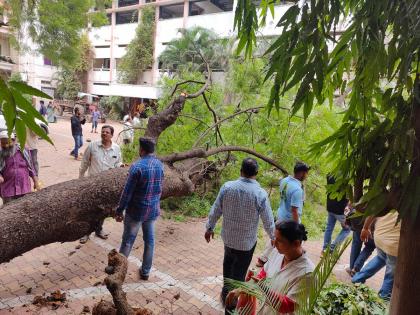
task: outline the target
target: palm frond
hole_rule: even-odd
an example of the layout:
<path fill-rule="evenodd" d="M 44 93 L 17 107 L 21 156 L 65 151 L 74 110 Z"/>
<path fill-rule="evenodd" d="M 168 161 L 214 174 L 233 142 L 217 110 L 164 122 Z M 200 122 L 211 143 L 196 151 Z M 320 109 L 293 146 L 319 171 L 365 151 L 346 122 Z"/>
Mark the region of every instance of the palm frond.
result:
<path fill-rule="evenodd" d="M 329 248 L 325 251 L 323 256 L 318 264 L 314 270 L 311 277 L 310 276 L 309 281 L 305 282 L 304 287 L 301 291 L 300 295 L 297 302 L 299 306 L 297 310 L 296 314 L 300 315 L 304 315 L 311 314 L 315 304 L 331 273 L 334 267 L 351 241 L 351 238 L 348 238 L 338 246 L 331 252 Z"/>

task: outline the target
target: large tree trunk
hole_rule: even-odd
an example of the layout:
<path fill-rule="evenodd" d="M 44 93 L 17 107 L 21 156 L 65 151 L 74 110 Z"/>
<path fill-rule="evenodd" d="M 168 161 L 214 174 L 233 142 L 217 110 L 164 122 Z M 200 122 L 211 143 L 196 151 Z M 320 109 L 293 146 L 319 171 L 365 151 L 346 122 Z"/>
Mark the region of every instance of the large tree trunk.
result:
<path fill-rule="evenodd" d="M 406 216 L 402 221 L 400 240 L 397 264 L 394 280 L 394 284 L 391 305 L 390 315 L 416 315 L 420 314 L 420 303 L 419 299 L 420 289 L 420 273 L 419 269 L 420 265 L 420 209 L 410 209 L 415 215 L 406 214 Z M 420 99 L 414 98 L 414 109 L 412 117 L 412 124 L 415 130 L 414 159 L 411 169 L 412 178 L 417 181 L 417 186 L 419 185 L 420 173 Z M 414 95 L 420 95 L 420 75 L 417 74 L 414 87 L 416 90 Z M 420 198 L 420 196 L 410 196 L 413 198 Z"/>
<path fill-rule="evenodd" d="M 92 232 L 99 221 L 111 215 L 117 204 L 126 180 L 127 168 L 121 168 L 104 172 L 95 176 L 60 183 L 46 188 L 38 192 L 29 194 L 4 206 L 0 210 L 0 263 L 6 262 L 13 258 L 39 246 L 55 242 L 75 241 L 84 235 Z M 172 167 L 165 165 L 165 177 L 162 198 L 170 196 L 184 196 L 190 194 L 194 191 L 194 185 L 189 178 Z"/>

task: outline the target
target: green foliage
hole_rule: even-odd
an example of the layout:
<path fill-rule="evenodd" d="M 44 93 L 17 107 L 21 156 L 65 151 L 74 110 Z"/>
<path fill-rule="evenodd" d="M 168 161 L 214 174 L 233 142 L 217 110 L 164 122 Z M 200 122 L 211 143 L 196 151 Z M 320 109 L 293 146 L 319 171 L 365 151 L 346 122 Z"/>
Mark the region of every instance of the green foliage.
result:
<path fill-rule="evenodd" d="M 204 62 L 208 62 L 211 69 L 222 69 L 226 68 L 226 63 L 230 54 L 228 51 L 229 47 L 229 41 L 220 39 L 214 32 L 208 29 L 196 26 L 191 28 L 178 30 L 182 36 L 169 42 L 165 49 L 159 57 L 163 69 L 171 71 L 179 71 L 183 72 L 187 71 L 198 72 L 203 72 L 207 70 Z"/>
<path fill-rule="evenodd" d="M 110 0 L 73 0 L 59 1 L 53 0 L 25 1 L 24 4 L 19 0 L 6 0 L 6 4 L 10 7 L 11 12 L 10 17 L 10 24 L 14 29 L 18 35 L 17 40 L 25 36 L 29 35 L 33 42 L 37 44 L 40 52 L 51 60 L 57 65 L 70 66 L 77 62 L 82 31 L 88 26 L 89 21 L 93 18 L 97 21 L 102 18 L 106 18 L 103 8 L 105 3 Z M 89 14 L 89 10 L 95 6 L 103 10 Z"/>
<path fill-rule="evenodd" d="M 120 80 L 124 83 L 136 83 L 139 73 L 152 66 L 153 60 L 153 48 L 154 40 L 153 38 L 155 26 L 155 11 L 154 7 L 146 7 L 141 10 L 141 20 L 136 30 L 136 34 L 134 38 L 127 47 L 127 52 L 121 59 L 119 66 L 119 72 Z"/>
<path fill-rule="evenodd" d="M 100 99 L 99 106 L 109 115 L 117 120 L 121 119 L 124 113 L 124 98 L 119 96 L 105 96 Z"/>
<path fill-rule="evenodd" d="M 314 110 L 316 105 L 328 102 L 332 107 L 336 91 L 344 95 L 348 103 L 345 108 L 341 127 L 325 139 L 312 147 L 312 153 L 316 156 L 327 156 L 333 166 L 333 172 L 338 180 L 333 189 L 351 195 L 352 185 L 360 192 L 364 181 L 368 187 L 360 203 L 366 203 L 367 215 L 376 214 L 383 210 L 396 207 L 401 215 L 415 218 L 420 208 L 420 187 L 418 179 L 417 167 L 409 167 L 420 163 L 418 152 L 414 144 L 419 135 L 415 123 L 420 117 L 413 119 L 413 114 L 420 103 L 420 44 L 418 16 L 420 16 L 420 4 L 417 0 L 401 1 L 385 0 L 380 2 L 364 1 L 330 1 L 317 0 L 291 5 L 278 24 L 283 30 L 266 53 L 270 60 L 266 77 L 273 84 L 267 108 L 279 110 L 281 101 L 290 90 L 298 89 L 292 105 L 292 114 L 302 113 L 306 120 Z M 254 16 L 256 8 L 249 5 L 250 0 L 242 0 L 235 15 L 241 43 L 238 48 L 251 51 L 258 25 L 250 16 Z M 267 14 L 266 6 L 271 10 L 275 4 L 262 1 L 262 20 Z M 341 27 L 344 18 L 347 25 L 343 34 L 338 39 L 334 32 Z M 328 44 L 333 44 L 333 50 L 328 50 Z M 399 201 L 388 203 L 391 198 Z"/>
<path fill-rule="evenodd" d="M 78 97 L 78 92 L 80 92 L 82 87 L 78 76 L 75 71 L 70 70 L 66 69 L 61 69 L 57 74 L 57 82 L 58 80 L 56 92 L 58 97 L 64 99 L 70 100 L 74 100 Z"/>
<path fill-rule="evenodd" d="M 205 198 L 196 193 L 190 196 L 178 198 L 169 198 L 162 201 L 161 205 L 162 209 L 166 210 L 168 213 L 172 213 L 180 217 L 182 216 L 202 218 L 207 217 L 209 210 L 212 205 L 212 201 L 215 197 L 215 195 L 211 193 L 207 194 Z"/>
<path fill-rule="evenodd" d="M 353 284 L 335 283 L 323 290 L 315 305 L 312 314 L 321 315 L 382 315 L 386 314 L 387 307 L 383 301 L 378 297 L 377 293 L 365 285 L 357 284 Z"/>
<path fill-rule="evenodd" d="M 5 82 L 0 76 L 0 106 L 5 119 L 9 135 L 14 131 L 21 145 L 24 146 L 26 141 L 26 128 L 30 129 L 38 135 L 52 144 L 51 140 L 42 128 L 36 123 L 35 119 L 42 120 L 46 125 L 47 123 L 44 118 L 32 105 L 28 100 L 28 96 L 36 96 L 48 99 L 50 99 L 50 96 L 30 86 L 23 82 L 15 81 L 11 81 Z"/>
<path fill-rule="evenodd" d="M 9 79 L 9 81 L 22 82 L 23 82 L 22 76 L 21 76 L 20 72 L 15 72 L 13 73 L 12 73 Z"/>

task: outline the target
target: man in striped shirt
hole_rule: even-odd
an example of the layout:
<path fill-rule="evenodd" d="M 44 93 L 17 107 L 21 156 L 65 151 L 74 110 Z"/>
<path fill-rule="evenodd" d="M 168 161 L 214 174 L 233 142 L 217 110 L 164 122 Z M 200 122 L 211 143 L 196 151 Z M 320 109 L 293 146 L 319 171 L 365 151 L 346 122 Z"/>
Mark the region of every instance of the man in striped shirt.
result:
<path fill-rule="evenodd" d="M 128 258 L 140 228 L 142 228 L 144 242 L 143 263 L 139 272 L 141 280 L 148 280 L 150 271 L 152 266 L 154 247 L 154 225 L 156 220 L 160 214 L 160 200 L 164 175 L 163 170 L 163 164 L 154 156 L 155 144 L 154 140 L 147 138 L 140 138 L 140 159 L 133 163 L 129 171 L 129 175 L 118 206 L 115 217 L 118 222 L 124 221 L 124 231 L 122 236 L 122 240 L 119 252 Z M 123 213 L 125 209 L 125 219 Z"/>
<path fill-rule="evenodd" d="M 206 227 L 205 238 L 208 243 L 214 235 L 214 228 L 219 218 L 223 216 L 222 232 L 221 233 L 224 245 L 223 277 L 243 281 L 244 281 L 249 266 L 256 246 L 259 217 L 262 220 L 265 230 L 271 239 L 274 239 L 274 220 L 268 196 L 266 192 L 255 179 L 258 172 L 258 164 L 254 159 L 250 158 L 243 159 L 241 170 L 241 177 L 234 181 L 226 182 L 221 188 L 216 200 L 211 209 Z M 228 289 L 225 282 L 221 294 L 223 304 L 228 293 Z"/>

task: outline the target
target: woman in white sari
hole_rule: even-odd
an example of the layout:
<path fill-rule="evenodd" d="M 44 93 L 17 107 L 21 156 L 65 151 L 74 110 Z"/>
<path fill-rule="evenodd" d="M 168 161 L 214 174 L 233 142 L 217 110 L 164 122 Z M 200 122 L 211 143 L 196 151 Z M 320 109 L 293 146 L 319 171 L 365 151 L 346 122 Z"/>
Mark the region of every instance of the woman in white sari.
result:
<path fill-rule="evenodd" d="M 293 314 L 298 306 L 298 299 L 305 290 L 311 279 L 311 275 L 315 267 L 305 252 L 302 247 L 302 242 L 307 240 L 307 232 L 304 226 L 294 221 L 284 221 L 276 224 L 274 245 L 277 249 L 272 252 L 267 262 L 256 277 L 251 278 L 258 282 L 267 279 L 266 283 L 260 282 L 262 287 L 266 287 L 267 295 L 271 298 L 267 298 L 264 304 L 258 312 L 258 314 L 270 315 L 279 314 Z M 242 294 L 241 290 L 234 290 L 229 295 L 226 301 L 226 305 L 239 297 L 236 309 L 244 308 L 250 311 L 245 314 L 253 315 L 257 313 L 256 299 Z M 253 304 L 251 308 L 248 304 Z"/>

